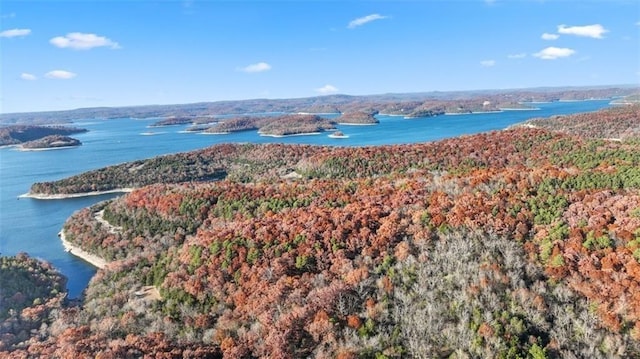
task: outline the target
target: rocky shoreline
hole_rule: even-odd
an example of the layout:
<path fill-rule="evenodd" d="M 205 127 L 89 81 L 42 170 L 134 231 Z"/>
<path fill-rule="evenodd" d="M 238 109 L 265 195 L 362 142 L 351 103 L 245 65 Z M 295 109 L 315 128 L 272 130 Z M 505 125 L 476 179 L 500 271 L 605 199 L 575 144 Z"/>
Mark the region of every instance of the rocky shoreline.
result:
<path fill-rule="evenodd" d="M 30 198 L 44 200 L 51 200 L 64 199 L 84 197 L 101 195 L 105 194 L 120 193 L 127 193 L 132 192 L 135 188 L 121 188 L 117 189 L 104 191 L 98 191 L 78 193 L 64 194 L 50 194 L 28 193 L 18 196 L 18 198 Z"/>
<path fill-rule="evenodd" d="M 77 257 L 82 259 L 87 262 L 100 269 L 105 268 L 108 263 L 106 260 L 94 254 L 92 254 L 73 244 L 66 239 L 65 235 L 64 230 L 61 230 L 58 235 L 60 238 L 65 251 Z"/>

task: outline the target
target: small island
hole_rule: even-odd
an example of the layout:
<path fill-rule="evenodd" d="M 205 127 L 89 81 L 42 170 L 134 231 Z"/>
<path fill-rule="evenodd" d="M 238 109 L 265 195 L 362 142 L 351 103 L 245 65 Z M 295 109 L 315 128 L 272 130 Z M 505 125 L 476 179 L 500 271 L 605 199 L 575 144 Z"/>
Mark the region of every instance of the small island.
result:
<path fill-rule="evenodd" d="M 210 134 L 225 134 L 234 132 L 238 132 L 252 130 L 258 130 L 262 122 L 263 122 L 267 119 L 263 117 L 249 116 L 243 116 L 239 117 L 236 117 L 225 120 L 207 128 L 202 132 Z"/>
<path fill-rule="evenodd" d="M 232 118 L 222 121 L 204 130 L 203 133 L 208 134 L 225 134 L 244 131 L 257 130 L 260 135 L 267 136 L 278 137 L 296 135 L 317 134 L 329 130 L 335 130 L 335 122 L 331 120 L 315 115 L 305 114 L 288 114 L 280 116 L 244 116 Z"/>
<path fill-rule="evenodd" d="M 192 125 L 179 132 L 182 133 L 199 133 L 207 130 L 211 126 L 201 125 Z"/>
<path fill-rule="evenodd" d="M 355 112 L 348 112 L 344 113 L 335 120 L 340 124 L 345 125 L 374 125 L 379 123 L 379 120 L 375 116 L 379 111 L 357 111 Z"/>
<path fill-rule="evenodd" d="M 340 131 L 336 131 L 329 135 L 328 136 L 328 137 L 338 139 L 344 139 L 349 138 L 349 136 L 344 134 L 344 133 Z"/>
<path fill-rule="evenodd" d="M 192 118 L 188 117 L 168 117 L 170 118 L 165 118 L 155 122 L 152 124 L 147 127 L 149 127 L 153 128 L 154 127 L 159 127 L 172 126 L 179 125 L 190 124 L 193 122 Z"/>
<path fill-rule="evenodd" d="M 212 116 L 199 117 L 177 116 L 171 116 L 159 120 L 148 126 L 149 128 L 162 127 L 193 124 L 191 125 L 202 125 L 216 123 L 216 121 Z"/>
<path fill-rule="evenodd" d="M 480 98 L 472 100 L 454 101 L 445 107 L 445 114 L 450 115 L 476 114 L 487 113 L 495 113 L 507 110 L 534 110 L 537 109 L 517 101 L 507 100 L 499 98 L 488 97 L 485 99 Z"/>
<path fill-rule="evenodd" d="M 51 135 L 35 140 L 26 142 L 20 145 L 21 150 L 29 151 L 42 150 L 63 149 L 76 147 L 82 144 L 79 140 L 67 136 L 57 135 Z"/>
<path fill-rule="evenodd" d="M 432 117 L 444 114 L 446 113 L 439 109 L 418 109 L 403 117 L 406 119 L 411 119 L 427 117 Z"/>
<path fill-rule="evenodd" d="M 62 126 L 47 126 L 25 125 L 12 125 L 0 128 L 0 146 L 13 145 L 18 145 L 33 141 L 42 139 L 48 136 L 56 135 L 63 136 L 87 132 L 88 130 L 81 128 Z M 55 140 L 51 142 L 57 142 Z"/>
<path fill-rule="evenodd" d="M 324 131 L 335 129 L 335 123 L 331 120 L 315 115 L 286 115 L 273 118 L 262 125 L 259 129 L 259 134 L 263 136 L 282 137 L 282 136 L 303 135 L 318 134 Z"/>

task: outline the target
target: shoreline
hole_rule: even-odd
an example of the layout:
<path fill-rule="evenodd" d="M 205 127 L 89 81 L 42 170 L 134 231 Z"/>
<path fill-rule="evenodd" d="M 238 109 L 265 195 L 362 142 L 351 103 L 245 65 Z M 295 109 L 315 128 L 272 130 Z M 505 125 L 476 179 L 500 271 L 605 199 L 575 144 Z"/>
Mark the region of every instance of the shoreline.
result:
<path fill-rule="evenodd" d="M 298 112 L 294 114 L 301 115 L 339 115 L 342 113 L 338 112 Z"/>
<path fill-rule="evenodd" d="M 346 126 L 372 126 L 380 124 L 378 123 L 380 122 L 374 123 L 357 123 L 339 122 L 336 124 Z"/>
<path fill-rule="evenodd" d="M 66 252 L 83 260 L 100 269 L 105 268 L 108 263 L 106 260 L 96 255 L 90 253 L 86 251 L 66 240 L 63 228 L 58 234 L 59 237 Z"/>
<path fill-rule="evenodd" d="M 21 146 L 21 145 L 17 145 L 17 150 L 21 152 L 26 152 L 45 151 L 60 150 L 77 148 L 81 146 L 81 145 L 64 146 L 54 147 L 33 148 L 27 148 Z"/>
<path fill-rule="evenodd" d="M 596 101 L 602 101 L 611 100 L 611 98 L 589 98 L 587 99 L 561 99 L 557 101 L 560 102 L 577 102 Z"/>
<path fill-rule="evenodd" d="M 49 194 L 27 193 L 18 196 L 18 198 L 30 198 L 42 200 L 52 200 L 65 199 L 86 197 L 106 194 L 119 193 L 129 193 L 135 190 L 135 188 L 119 188 L 119 189 L 100 191 L 87 192 L 67 194 Z"/>
<path fill-rule="evenodd" d="M 502 110 L 498 110 L 494 111 L 481 111 L 461 112 L 445 112 L 444 115 L 449 116 L 469 115 L 480 114 L 485 114 L 500 113 L 505 112 Z"/>
<path fill-rule="evenodd" d="M 634 105 L 640 103 L 640 102 L 627 101 L 617 102 L 614 100 L 609 103 L 609 105 L 616 106 L 621 106 Z"/>
<path fill-rule="evenodd" d="M 275 134 L 261 133 L 259 131 L 259 135 L 263 137 L 283 138 L 284 137 L 304 136 L 315 135 L 319 135 L 322 133 L 320 132 L 315 132 L 303 133 L 293 134 L 279 135 Z"/>
<path fill-rule="evenodd" d="M 500 108 L 500 111 L 533 111 L 540 110 L 540 108 L 536 108 L 538 107 L 534 108 Z"/>
<path fill-rule="evenodd" d="M 231 132 L 207 132 L 204 130 L 200 131 L 199 131 L 196 133 L 203 135 L 227 135 L 233 133 Z"/>

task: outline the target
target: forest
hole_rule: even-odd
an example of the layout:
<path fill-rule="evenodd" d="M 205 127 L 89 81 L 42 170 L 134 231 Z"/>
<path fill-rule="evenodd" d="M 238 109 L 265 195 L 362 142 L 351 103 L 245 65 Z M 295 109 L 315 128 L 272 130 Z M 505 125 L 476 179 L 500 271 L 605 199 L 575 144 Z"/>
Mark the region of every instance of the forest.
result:
<path fill-rule="evenodd" d="M 204 150 L 121 165 L 108 170 L 124 179 L 131 169 L 184 162 L 182 181 L 162 179 L 120 197 L 80 210 L 68 219 L 63 228 L 67 240 L 110 262 L 92 278 L 81 304 L 50 312 L 38 334 L 16 343 L 4 344 L 7 357 L 121 357 L 328 358 L 398 358 L 405 357 L 486 358 L 630 358 L 640 354 L 640 139 L 640 105 L 612 108 L 592 113 L 535 120 L 509 129 L 420 144 L 349 148 L 288 145 L 220 145 Z M 226 176 L 215 181 L 192 176 L 198 166 L 223 170 Z M 83 177 L 98 186 L 112 177 L 92 172 Z M 75 185 L 60 183 L 59 191 L 72 190 Z"/>
<path fill-rule="evenodd" d="M 29 339 L 30 334 L 41 335 L 45 334 L 52 314 L 61 310 L 66 294 L 66 278 L 56 271 L 51 264 L 39 261 L 22 252 L 12 257 L 0 256 L 0 352 L 9 349 L 14 345 Z"/>

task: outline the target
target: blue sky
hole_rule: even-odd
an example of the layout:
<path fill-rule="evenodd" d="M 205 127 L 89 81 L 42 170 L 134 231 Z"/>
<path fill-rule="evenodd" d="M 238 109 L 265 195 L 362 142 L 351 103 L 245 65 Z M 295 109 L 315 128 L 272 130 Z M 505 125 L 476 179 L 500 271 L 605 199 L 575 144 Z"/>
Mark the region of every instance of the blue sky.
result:
<path fill-rule="evenodd" d="M 3 1 L 0 8 L 1 113 L 68 109 L 84 107 L 182 103 L 257 98 L 280 98 L 303 97 L 337 93 L 355 95 L 407 92 L 624 84 L 638 84 L 640 80 L 640 3 L 636 0 L 541 0 L 387 1 L 148 1 Z"/>

